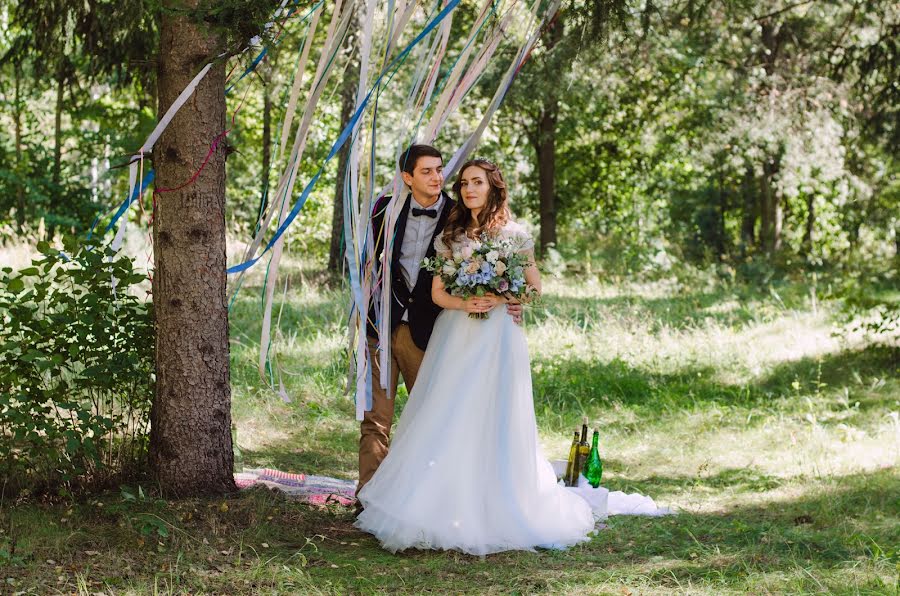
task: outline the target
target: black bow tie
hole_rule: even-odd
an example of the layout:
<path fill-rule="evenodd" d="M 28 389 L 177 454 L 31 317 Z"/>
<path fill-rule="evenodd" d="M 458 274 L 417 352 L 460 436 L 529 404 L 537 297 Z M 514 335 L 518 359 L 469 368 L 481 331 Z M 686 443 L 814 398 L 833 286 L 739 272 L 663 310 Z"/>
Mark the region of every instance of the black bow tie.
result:
<path fill-rule="evenodd" d="M 424 215 L 433 218 L 437 217 L 437 209 L 421 209 L 413 207 L 412 210 L 412 214 L 415 216 L 420 216 Z"/>

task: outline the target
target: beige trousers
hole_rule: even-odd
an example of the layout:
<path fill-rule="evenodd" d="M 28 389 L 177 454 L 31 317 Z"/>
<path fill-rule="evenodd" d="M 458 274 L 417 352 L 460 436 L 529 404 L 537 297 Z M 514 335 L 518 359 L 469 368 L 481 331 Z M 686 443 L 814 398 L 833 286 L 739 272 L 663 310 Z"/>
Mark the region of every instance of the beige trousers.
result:
<path fill-rule="evenodd" d="M 425 353 L 416 346 L 412 339 L 408 325 L 402 322 L 392 333 L 391 344 L 390 376 L 387 390 L 381 387 L 379 381 L 380 373 L 379 358 L 376 339 L 368 338 L 372 369 L 372 409 L 366 412 L 360 428 L 359 457 L 359 482 L 357 488 L 357 494 L 372 477 L 388 452 L 391 428 L 395 411 L 395 399 L 389 399 L 388 394 L 395 396 L 399 378 L 401 373 L 406 384 L 407 390 L 411 392 Z"/>

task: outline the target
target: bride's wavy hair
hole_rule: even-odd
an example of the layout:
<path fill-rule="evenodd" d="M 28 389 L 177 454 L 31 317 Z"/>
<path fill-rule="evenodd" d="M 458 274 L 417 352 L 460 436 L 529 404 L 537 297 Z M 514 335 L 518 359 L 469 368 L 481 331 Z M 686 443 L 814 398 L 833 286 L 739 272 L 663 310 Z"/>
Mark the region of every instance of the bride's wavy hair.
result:
<path fill-rule="evenodd" d="M 465 233 L 474 238 L 485 232 L 492 233 L 501 229 L 511 219 L 511 214 L 508 204 L 508 195 L 507 186 L 500 170 L 497 165 L 490 161 L 480 158 L 476 158 L 463 163 L 452 189 L 456 196 L 457 200 L 450 213 L 442 235 L 444 242 L 448 245 Z M 474 166 L 478 167 L 486 172 L 486 176 L 490 189 L 485 207 L 478 216 L 478 226 L 472 229 L 468 229 L 472 219 L 470 208 L 465 205 L 461 192 L 461 181 L 466 169 Z"/>

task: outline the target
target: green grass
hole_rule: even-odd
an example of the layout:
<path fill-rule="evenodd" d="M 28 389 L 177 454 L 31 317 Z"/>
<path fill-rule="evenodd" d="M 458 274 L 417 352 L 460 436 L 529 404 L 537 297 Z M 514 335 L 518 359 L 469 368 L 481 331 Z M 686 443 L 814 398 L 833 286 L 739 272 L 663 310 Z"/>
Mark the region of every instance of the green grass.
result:
<path fill-rule="evenodd" d="M 563 458 L 571 431 L 585 414 L 601 429 L 607 487 L 645 493 L 681 512 L 666 518 L 613 517 L 591 542 L 563 552 L 505 553 L 481 559 L 454 553 L 416 552 L 392 555 L 381 550 L 372 538 L 356 531 L 348 511 L 304 506 L 262 488 L 224 499 L 169 502 L 114 492 L 72 502 L 7 504 L 0 518 L 0 592 L 78 593 L 492 593 L 689 594 L 775 593 L 897 594 L 900 565 L 900 350 L 835 334 L 828 302 L 813 310 L 808 287 L 795 282 L 765 289 L 672 281 L 624 286 L 572 280 L 548 280 L 545 306 L 528 314 L 527 329 L 533 360 L 536 412 L 547 456 Z M 264 389 L 257 366 L 260 328 L 259 279 L 250 279 L 232 312 L 233 408 L 246 465 L 354 478 L 358 432 L 352 400 L 342 392 L 346 376 L 345 294 L 307 271 L 302 284 L 292 282 L 283 305 L 275 356 L 290 403 Z"/>

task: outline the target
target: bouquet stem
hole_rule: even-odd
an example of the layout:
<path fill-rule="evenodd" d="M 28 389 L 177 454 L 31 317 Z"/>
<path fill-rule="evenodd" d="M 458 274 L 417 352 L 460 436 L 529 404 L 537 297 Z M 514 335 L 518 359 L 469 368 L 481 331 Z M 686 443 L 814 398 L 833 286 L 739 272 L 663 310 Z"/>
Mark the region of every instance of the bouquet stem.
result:
<path fill-rule="evenodd" d="M 483 320 L 488 319 L 489 317 L 488 313 L 469 313 L 468 315 L 470 319 Z"/>

